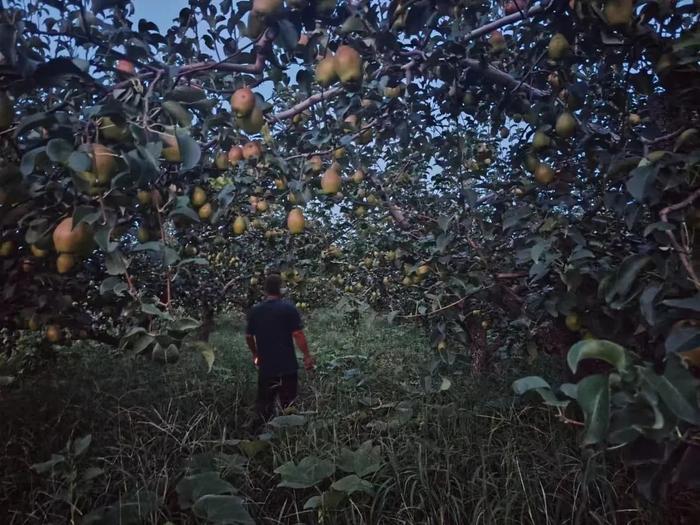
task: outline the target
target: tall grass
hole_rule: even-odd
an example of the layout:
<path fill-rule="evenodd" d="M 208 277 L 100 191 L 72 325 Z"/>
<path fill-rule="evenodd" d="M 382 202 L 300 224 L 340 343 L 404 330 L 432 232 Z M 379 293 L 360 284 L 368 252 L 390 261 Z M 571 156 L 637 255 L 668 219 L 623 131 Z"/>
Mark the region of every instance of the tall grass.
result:
<path fill-rule="evenodd" d="M 508 390 L 509 376 L 487 377 L 475 382 L 466 375 L 453 374 L 451 389 L 426 395 L 423 380 L 430 358 L 423 333 L 409 326 L 389 326 L 368 316 L 353 325 L 334 312 L 324 311 L 310 315 L 307 332 L 320 366 L 311 376 L 302 374 L 300 398 L 294 410 L 308 418 L 305 426 L 271 432 L 268 448 L 248 461 L 240 455 L 239 439 L 257 439 L 252 409 L 256 377 L 241 335 L 242 325 L 237 319 L 221 319 L 211 339 L 217 350 L 217 362 L 209 375 L 199 354 L 185 354 L 177 365 L 164 368 L 143 359 L 125 357 L 108 348 L 85 345 L 63 350 L 55 365 L 21 385 L 0 402 L 0 438 L 4 446 L 0 471 L 0 524 L 80 522 L 82 516 L 99 507 L 127 501 L 143 501 L 143 494 L 153 494 L 154 508 L 142 518 L 145 523 L 196 523 L 192 515 L 179 509 L 175 487 L 188 465 L 217 457 L 224 476 L 240 490 L 256 523 L 409 524 L 513 524 L 662 523 L 661 519 L 638 499 L 628 476 L 617 463 L 600 454 L 581 455 L 574 431 L 559 424 L 545 408 L 513 403 Z M 319 488 L 298 490 L 276 487 L 280 477 L 273 472 L 276 466 L 311 455 L 334 460 L 345 446 L 353 450 L 369 438 L 380 447 L 384 467 L 369 477 L 375 488 L 374 495 L 356 493 L 336 511 L 304 510 L 304 504 Z M 67 499 L 65 477 L 35 474 L 29 467 L 59 451 L 70 437 L 91 433 L 94 442 L 75 467 L 79 473 L 96 466 L 104 472 Z"/>

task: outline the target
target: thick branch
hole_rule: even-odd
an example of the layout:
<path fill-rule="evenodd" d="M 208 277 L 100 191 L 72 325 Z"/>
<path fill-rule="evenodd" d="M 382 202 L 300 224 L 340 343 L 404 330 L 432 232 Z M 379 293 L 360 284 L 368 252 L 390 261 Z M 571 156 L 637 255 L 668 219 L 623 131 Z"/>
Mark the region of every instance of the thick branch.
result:
<path fill-rule="evenodd" d="M 509 74 L 491 65 L 484 67 L 482 63 L 475 59 L 465 58 L 464 63 L 470 68 L 482 74 L 483 77 L 492 81 L 510 88 L 513 92 L 518 91 L 525 91 L 532 97 L 539 98 L 543 98 L 549 95 L 550 93 L 539 89 L 515 78 Z"/>
<path fill-rule="evenodd" d="M 292 117 L 302 112 L 308 108 L 322 101 L 331 99 L 339 95 L 345 91 L 342 87 L 338 86 L 321 92 L 311 96 L 306 99 L 283 111 L 274 114 L 270 116 L 270 121 L 281 121 Z"/>

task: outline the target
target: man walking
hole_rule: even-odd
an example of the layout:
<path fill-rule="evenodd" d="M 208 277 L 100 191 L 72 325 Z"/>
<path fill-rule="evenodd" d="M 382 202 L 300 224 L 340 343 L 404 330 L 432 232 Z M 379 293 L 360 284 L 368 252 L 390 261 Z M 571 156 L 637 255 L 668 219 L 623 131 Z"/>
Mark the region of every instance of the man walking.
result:
<path fill-rule="evenodd" d="M 281 297 L 282 280 L 279 274 L 269 274 L 264 283 L 265 299 L 251 309 L 248 315 L 246 334 L 246 342 L 253 355 L 253 359 L 258 368 L 258 391 L 257 406 L 258 414 L 265 420 L 269 419 L 273 412 L 275 399 L 278 395 L 282 408 L 287 408 L 297 396 L 297 372 L 298 366 L 294 348 L 294 342 L 302 352 L 305 369 L 312 370 L 315 365 L 315 360 L 309 351 L 300 314 L 294 305 Z"/>

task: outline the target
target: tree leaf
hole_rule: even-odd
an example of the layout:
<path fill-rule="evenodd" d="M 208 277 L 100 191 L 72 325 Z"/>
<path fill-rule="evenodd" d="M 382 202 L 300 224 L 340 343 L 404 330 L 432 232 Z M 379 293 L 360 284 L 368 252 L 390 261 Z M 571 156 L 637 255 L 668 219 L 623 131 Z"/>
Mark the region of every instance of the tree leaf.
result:
<path fill-rule="evenodd" d="M 676 299 L 668 299 L 663 301 L 662 304 L 670 307 L 691 310 L 696 312 L 700 312 L 700 294 L 696 294 L 695 296 L 691 297 Z"/>
<path fill-rule="evenodd" d="M 617 299 L 619 300 L 626 297 L 637 277 L 646 264 L 650 261 L 650 257 L 636 254 L 626 258 L 620 265 L 604 298 L 608 304 L 612 304 Z"/>
<path fill-rule="evenodd" d="M 167 100 L 162 103 L 162 108 L 169 114 L 176 119 L 180 126 L 187 128 L 192 126 L 192 116 L 179 102 L 172 100 Z"/>
<path fill-rule="evenodd" d="M 596 444 L 605 440 L 609 426 L 610 412 L 610 394 L 609 379 L 607 375 L 597 374 L 588 376 L 580 381 L 577 386 L 577 401 L 584 413 L 585 427 L 582 443 L 585 446 Z"/>
<path fill-rule="evenodd" d="M 658 375 L 650 368 L 640 367 L 639 371 L 644 380 L 657 392 L 664 403 L 676 417 L 693 424 L 700 424 L 700 412 L 698 408 L 697 388 L 699 383 L 683 365 L 679 356 L 670 355 L 667 360 L 663 376 Z"/>
<path fill-rule="evenodd" d="M 616 367 L 619 372 L 625 371 L 629 365 L 626 351 L 623 347 L 607 340 L 589 340 L 580 341 L 572 346 L 567 355 L 567 362 L 572 372 L 576 373 L 579 363 L 584 359 L 590 358 L 603 360 Z"/>
<path fill-rule="evenodd" d="M 646 201 L 655 181 L 659 167 L 655 164 L 648 164 L 636 168 L 630 172 L 630 177 L 626 184 L 627 190 L 634 199 L 641 203 Z"/>
<path fill-rule="evenodd" d="M 64 139 L 58 138 L 54 138 L 49 140 L 46 146 L 46 152 L 49 159 L 62 164 L 66 164 L 74 151 L 73 145 Z"/>
<path fill-rule="evenodd" d="M 201 151 L 199 146 L 195 140 L 190 135 L 186 130 L 178 129 L 175 133 L 180 151 L 182 162 L 182 171 L 189 171 L 198 165 L 201 157 Z"/>

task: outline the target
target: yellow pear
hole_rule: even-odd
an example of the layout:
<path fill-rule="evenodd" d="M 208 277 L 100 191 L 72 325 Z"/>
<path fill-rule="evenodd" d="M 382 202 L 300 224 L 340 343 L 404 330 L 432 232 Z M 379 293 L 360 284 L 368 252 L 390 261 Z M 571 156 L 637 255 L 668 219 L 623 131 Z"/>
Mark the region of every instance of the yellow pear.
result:
<path fill-rule="evenodd" d="M 573 115 L 569 112 L 565 112 L 560 114 L 556 121 L 555 130 L 558 135 L 563 138 L 569 138 L 575 134 L 576 126 L 576 120 Z"/>
<path fill-rule="evenodd" d="M 548 46 L 548 55 L 550 59 L 555 60 L 559 60 L 565 56 L 569 52 L 570 45 L 568 41 L 564 35 L 560 33 L 556 33 L 551 39 Z"/>
<path fill-rule="evenodd" d="M 546 148 L 550 146 L 551 141 L 550 137 L 545 133 L 541 131 L 537 131 L 534 135 L 532 142 L 532 146 L 534 150 L 541 150 Z"/>
<path fill-rule="evenodd" d="M 347 45 L 342 45 L 338 47 L 335 56 L 335 70 L 340 80 L 344 84 L 355 84 L 361 81 L 363 73 L 363 60 L 359 53 L 353 48 Z"/>
<path fill-rule="evenodd" d="M 290 233 L 295 234 L 299 234 L 303 232 L 305 227 L 305 219 L 303 213 L 301 209 L 295 206 L 289 213 L 287 219 L 287 226 Z"/>
<path fill-rule="evenodd" d="M 60 253 L 57 258 L 56 263 L 57 270 L 59 274 L 63 274 L 67 273 L 76 265 L 77 261 L 76 257 L 70 253 Z"/>
<path fill-rule="evenodd" d="M 337 77 L 335 61 L 335 57 L 329 54 L 318 62 L 315 69 L 315 77 L 317 82 L 323 87 L 328 87 L 336 81 Z"/>
<path fill-rule="evenodd" d="M 181 162 L 181 155 L 179 145 L 177 140 L 174 135 L 165 134 L 161 134 L 161 138 L 164 144 L 162 154 L 166 161 L 171 162 Z"/>
<path fill-rule="evenodd" d="M 245 117 L 238 117 L 236 121 L 239 127 L 244 130 L 248 134 L 255 134 L 260 132 L 265 122 L 262 110 L 259 106 L 255 106 L 249 115 Z"/>
<path fill-rule="evenodd" d="M 198 213 L 199 218 L 204 221 L 206 221 L 210 219 L 213 213 L 213 208 L 211 204 L 207 202 L 199 208 Z"/>
<path fill-rule="evenodd" d="M 628 25 L 632 20 L 634 9 L 634 0 L 608 0 L 605 2 L 604 13 L 605 18 L 609 25 L 614 26 Z"/>
<path fill-rule="evenodd" d="M 195 208 L 199 208 L 207 202 L 207 195 L 204 189 L 198 186 L 196 186 L 193 191 L 191 198 L 191 203 Z"/>
<path fill-rule="evenodd" d="M 222 171 L 227 169 L 229 165 L 228 156 L 226 152 L 220 152 L 217 156 L 215 160 L 215 165 L 217 169 L 222 170 Z"/>
<path fill-rule="evenodd" d="M 126 125 L 121 126 L 116 124 L 110 116 L 105 116 L 100 119 L 99 128 L 100 136 L 108 140 L 118 142 L 122 142 L 130 138 L 130 133 Z"/>
<path fill-rule="evenodd" d="M 328 194 L 333 194 L 337 193 L 340 189 L 342 184 L 342 180 L 340 176 L 339 171 L 335 164 L 325 171 L 321 179 L 321 186 L 323 193 Z"/>
<path fill-rule="evenodd" d="M 55 249 L 59 253 L 69 253 L 86 254 L 90 252 L 93 245 L 93 236 L 92 229 L 85 223 L 80 223 L 77 227 L 73 228 L 73 220 L 71 216 L 62 220 L 56 227 L 53 233 L 53 241 Z"/>
<path fill-rule="evenodd" d="M 232 228 L 235 235 L 242 235 L 247 229 L 247 222 L 245 217 L 238 215 L 234 221 Z"/>
<path fill-rule="evenodd" d="M 231 106 L 233 111 L 237 117 L 245 117 L 250 115 L 256 105 L 256 97 L 253 91 L 249 88 L 245 87 L 236 90 L 231 97 Z"/>
<path fill-rule="evenodd" d="M 553 169 L 548 165 L 544 163 L 540 163 L 537 167 L 534 173 L 534 176 L 537 182 L 542 185 L 548 185 L 553 181 L 555 177 L 555 173 Z"/>

